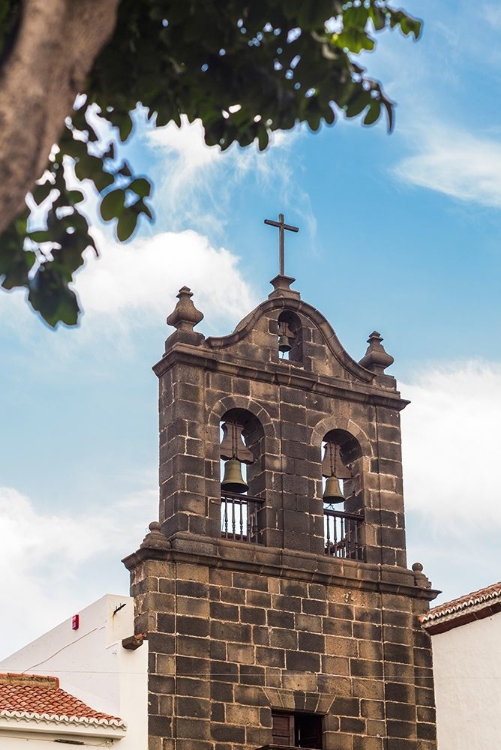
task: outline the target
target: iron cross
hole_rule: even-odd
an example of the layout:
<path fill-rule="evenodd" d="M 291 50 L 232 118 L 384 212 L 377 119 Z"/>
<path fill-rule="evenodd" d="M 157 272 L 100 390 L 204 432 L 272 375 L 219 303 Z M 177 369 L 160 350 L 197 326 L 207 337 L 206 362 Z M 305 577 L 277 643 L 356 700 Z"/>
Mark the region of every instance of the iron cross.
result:
<path fill-rule="evenodd" d="M 284 215 L 279 213 L 279 220 L 278 222 L 268 219 L 264 220 L 264 223 L 279 228 L 279 259 L 280 275 L 283 276 L 285 275 L 284 263 L 284 234 L 285 230 L 294 232 L 298 232 L 299 228 L 290 225 L 284 224 Z"/>

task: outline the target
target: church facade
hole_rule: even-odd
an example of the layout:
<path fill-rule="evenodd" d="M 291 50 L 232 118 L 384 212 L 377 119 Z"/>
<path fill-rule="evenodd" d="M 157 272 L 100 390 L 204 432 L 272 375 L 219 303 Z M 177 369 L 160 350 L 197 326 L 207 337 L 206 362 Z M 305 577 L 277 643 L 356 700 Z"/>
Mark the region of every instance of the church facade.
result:
<path fill-rule="evenodd" d="M 131 592 L 136 602 L 136 634 L 147 634 L 149 649 L 149 750 L 250 750 L 295 747 L 329 750 L 436 750 L 434 698 L 430 641 L 419 622 L 435 595 L 419 563 L 408 569 L 406 558 L 399 413 L 406 405 L 385 369 L 393 362 L 374 331 L 366 354 L 359 364 L 345 352 L 328 321 L 294 291 L 282 267 L 268 299 L 251 312 L 229 336 L 207 338 L 193 330 L 203 316 L 193 305 L 191 290 L 180 289 L 178 305 L 167 320 L 175 329 L 166 342 L 165 354 L 154 368 L 160 383 L 160 514 L 138 550 L 123 560 L 131 574 Z"/>

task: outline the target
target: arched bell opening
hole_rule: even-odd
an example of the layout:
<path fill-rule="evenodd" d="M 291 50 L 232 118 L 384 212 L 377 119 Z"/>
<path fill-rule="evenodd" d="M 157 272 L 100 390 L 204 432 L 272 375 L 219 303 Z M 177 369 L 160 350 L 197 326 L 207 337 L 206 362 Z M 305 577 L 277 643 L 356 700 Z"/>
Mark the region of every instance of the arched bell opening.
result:
<path fill-rule="evenodd" d="M 277 323 L 278 325 L 278 342 L 279 358 L 297 362 L 302 361 L 303 354 L 301 321 L 299 317 L 296 313 L 285 310 L 279 315 Z"/>
<path fill-rule="evenodd" d="M 325 435 L 322 444 L 322 460 L 323 498 L 325 503 L 350 505 L 350 510 L 357 510 L 356 498 L 360 498 L 362 489 L 361 463 L 362 453 L 361 447 L 357 440 L 347 431 L 335 428 Z"/>
<path fill-rule="evenodd" d="M 326 434 L 322 442 L 322 478 L 324 517 L 324 532 L 326 553 L 336 557 L 355 559 L 363 559 L 362 523 L 363 519 L 362 468 L 362 453 L 360 443 L 346 430 L 335 429 Z"/>
<path fill-rule="evenodd" d="M 257 495 L 264 485 L 264 432 L 258 419 L 251 413 L 241 409 L 232 409 L 224 414 L 220 422 L 221 437 L 220 450 L 221 492 L 221 532 L 223 537 L 244 541 L 258 541 L 259 521 L 258 515 L 262 505 L 262 501 Z"/>

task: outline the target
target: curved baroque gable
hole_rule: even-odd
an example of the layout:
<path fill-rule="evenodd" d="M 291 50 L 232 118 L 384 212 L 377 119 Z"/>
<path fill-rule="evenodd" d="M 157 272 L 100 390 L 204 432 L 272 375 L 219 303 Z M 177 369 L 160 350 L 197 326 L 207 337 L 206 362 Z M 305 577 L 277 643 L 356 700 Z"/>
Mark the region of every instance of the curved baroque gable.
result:
<path fill-rule="evenodd" d="M 259 305 L 238 324 L 233 332 L 227 336 L 206 338 L 205 345 L 214 350 L 224 350 L 230 354 L 247 359 L 269 362 L 279 361 L 278 348 L 278 318 L 285 312 L 295 315 L 300 320 L 301 332 L 301 341 L 300 356 L 297 360 L 284 360 L 288 363 L 320 375 L 361 381 L 365 383 L 372 383 L 374 374 L 356 362 L 344 349 L 331 325 L 319 311 L 307 303 L 298 299 L 278 297 L 273 299 L 268 299 Z"/>

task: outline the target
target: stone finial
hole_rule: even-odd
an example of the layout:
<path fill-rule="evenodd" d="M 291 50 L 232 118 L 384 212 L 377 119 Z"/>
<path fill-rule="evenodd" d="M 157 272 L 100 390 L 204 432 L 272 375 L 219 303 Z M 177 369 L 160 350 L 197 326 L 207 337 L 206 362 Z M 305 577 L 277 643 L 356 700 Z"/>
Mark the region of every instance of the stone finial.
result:
<path fill-rule="evenodd" d="M 386 352 L 382 344 L 383 339 L 379 332 L 375 331 L 370 334 L 368 341 L 369 345 L 364 356 L 359 363 L 362 366 L 378 375 L 383 374 L 385 369 L 391 365 L 394 361 L 394 358 Z"/>
<path fill-rule="evenodd" d="M 145 537 L 139 548 L 158 549 L 169 549 L 171 545 L 162 532 L 160 522 L 154 521 L 149 524 L 149 532 Z"/>
<path fill-rule="evenodd" d="M 192 332 L 195 326 L 203 319 L 203 315 L 195 306 L 191 299 L 193 294 L 188 287 L 184 286 L 179 290 L 177 297 L 179 301 L 171 314 L 167 317 L 167 324 L 173 326 L 178 330 Z"/>
<path fill-rule="evenodd" d="M 198 324 L 204 317 L 202 313 L 197 309 L 191 299 L 193 295 L 189 287 L 183 286 L 179 291 L 177 296 L 179 301 L 171 314 L 167 317 L 167 324 L 177 328 L 167 339 L 165 343 L 165 354 L 178 343 L 199 346 L 203 344 L 204 340 L 203 334 L 194 331 L 194 326 Z"/>
<path fill-rule="evenodd" d="M 415 562 L 412 566 L 412 570 L 414 573 L 414 581 L 415 585 L 424 588 L 431 588 L 431 583 L 423 571 L 423 566 L 420 562 Z"/>

